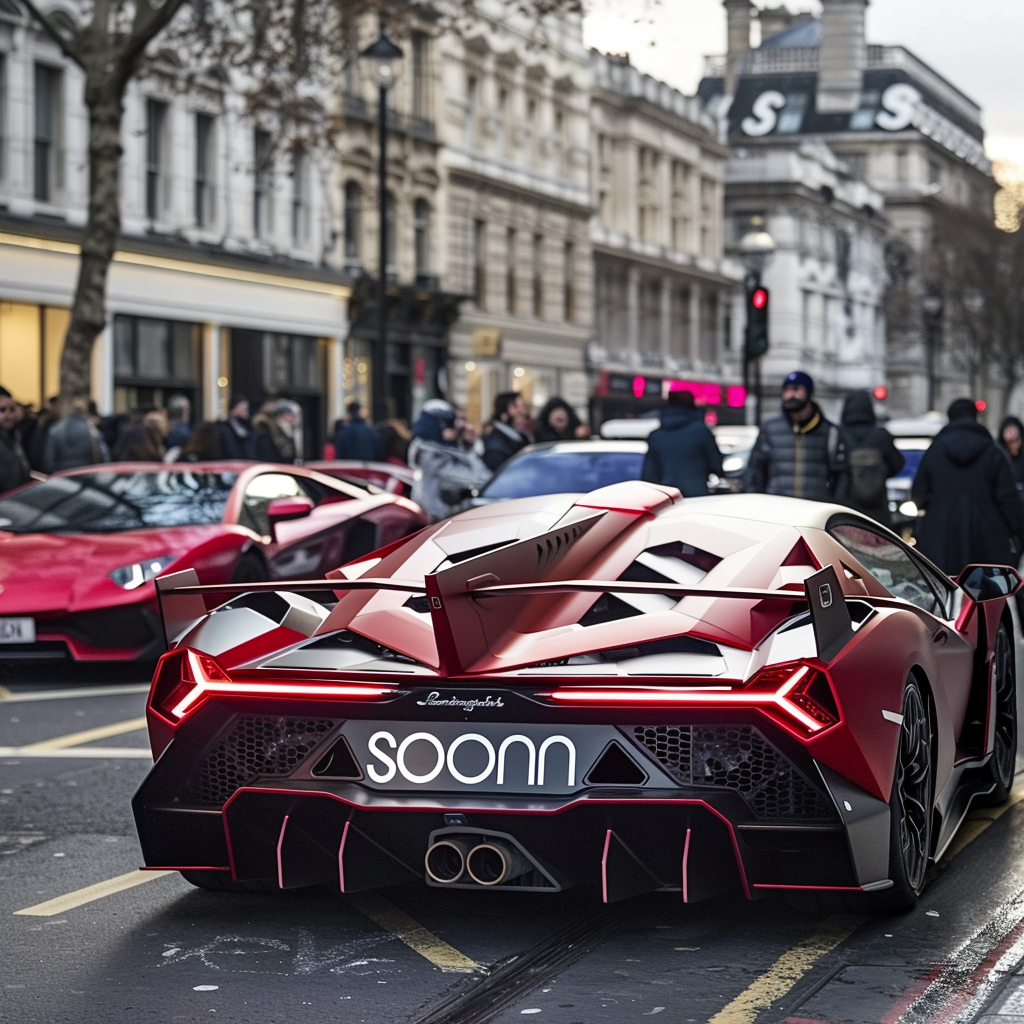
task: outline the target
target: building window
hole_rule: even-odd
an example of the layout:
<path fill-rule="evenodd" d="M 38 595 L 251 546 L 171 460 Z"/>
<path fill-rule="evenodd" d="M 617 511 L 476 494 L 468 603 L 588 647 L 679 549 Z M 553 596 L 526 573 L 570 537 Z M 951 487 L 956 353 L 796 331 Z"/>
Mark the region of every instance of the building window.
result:
<path fill-rule="evenodd" d="M 430 225 L 431 213 L 430 206 L 427 200 L 420 198 L 415 201 L 414 208 L 414 244 L 415 272 L 417 276 L 429 274 L 431 262 L 430 255 Z"/>
<path fill-rule="evenodd" d="M 506 279 L 505 283 L 506 299 L 506 309 L 508 313 L 515 314 L 517 306 L 517 267 L 516 263 L 517 233 L 515 228 L 508 228 L 506 235 Z"/>
<path fill-rule="evenodd" d="M 574 243 L 567 240 L 564 244 L 563 257 L 563 317 L 566 322 L 572 322 L 575 317 L 575 250 Z"/>
<path fill-rule="evenodd" d="M 5 57 L 0 53 L 0 181 L 4 180 L 6 176 L 7 139 L 7 65 Z"/>
<path fill-rule="evenodd" d="M 168 103 L 150 98 L 146 100 L 146 184 L 145 197 L 147 218 L 151 221 L 159 220 L 165 203 L 166 188 L 165 183 L 166 138 Z"/>
<path fill-rule="evenodd" d="M 136 386 L 179 383 L 183 385 L 192 385 L 198 382 L 201 328 L 197 324 L 118 315 L 114 319 L 113 327 L 114 345 L 114 377 L 118 384 L 130 383 Z"/>
<path fill-rule="evenodd" d="M 253 233 L 256 238 L 263 238 L 272 233 L 272 196 L 273 180 L 272 157 L 272 142 L 270 133 L 260 129 L 255 129 L 253 139 L 254 154 L 253 161 Z"/>
<path fill-rule="evenodd" d="M 310 164 L 307 152 L 303 149 L 296 149 L 292 155 L 292 191 L 291 214 L 291 233 L 293 246 L 304 246 L 309 239 L 310 199 Z"/>
<path fill-rule="evenodd" d="M 353 181 L 348 181 L 344 188 L 344 254 L 347 262 L 358 261 L 361 257 L 362 246 L 361 242 L 363 193 L 359 184 Z"/>
<path fill-rule="evenodd" d="M 935 186 L 941 185 L 942 176 L 941 171 L 941 167 L 938 161 L 933 159 L 928 159 L 927 163 L 928 179 L 928 184 Z"/>
<path fill-rule="evenodd" d="M 565 115 L 561 109 L 556 109 L 554 117 L 554 141 L 552 161 L 553 170 L 557 175 L 565 172 Z"/>
<path fill-rule="evenodd" d="M 501 87 L 498 94 L 498 122 L 496 134 L 497 155 L 502 158 L 507 156 L 509 148 L 508 141 L 509 124 L 508 119 L 509 96 L 507 88 Z"/>
<path fill-rule="evenodd" d="M 51 201 L 57 188 L 62 184 L 58 179 L 59 153 L 62 101 L 62 72 L 57 68 L 36 64 L 34 84 L 34 197 L 41 201 Z"/>
<path fill-rule="evenodd" d="M 532 251 L 532 312 L 535 317 L 542 318 L 544 309 L 543 276 L 543 252 L 544 240 L 542 235 L 536 233 L 533 238 Z"/>
<path fill-rule="evenodd" d="M 531 97 L 527 100 L 526 121 L 529 134 L 528 145 L 528 162 L 532 164 L 536 162 L 537 144 L 537 103 L 536 99 Z"/>
<path fill-rule="evenodd" d="M 411 39 L 411 112 L 414 116 L 428 119 L 430 115 L 429 94 L 428 61 L 428 38 L 424 33 L 414 32 Z"/>
<path fill-rule="evenodd" d="M 476 133 L 478 80 L 474 77 L 468 76 L 466 86 L 466 106 L 465 137 L 466 145 L 470 148 L 474 148 L 476 144 Z"/>
<path fill-rule="evenodd" d="M 486 225 L 484 221 L 478 219 L 473 221 L 472 234 L 472 250 L 473 294 L 475 303 L 480 310 L 486 309 L 486 256 L 485 252 L 486 238 Z"/>
<path fill-rule="evenodd" d="M 196 226 L 207 227 L 212 223 L 214 216 L 214 117 L 198 112 L 195 116 L 195 168 L 194 191 L 194 219 Z"/>

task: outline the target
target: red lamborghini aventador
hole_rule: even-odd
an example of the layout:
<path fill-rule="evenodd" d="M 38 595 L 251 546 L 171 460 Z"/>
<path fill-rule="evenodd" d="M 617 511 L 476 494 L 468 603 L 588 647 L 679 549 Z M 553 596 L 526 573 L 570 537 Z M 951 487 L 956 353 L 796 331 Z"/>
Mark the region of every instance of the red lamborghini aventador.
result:
<path fill-rule="evenodd" d="M 360 487 L 294 466 L 226 462 L 167 465 L 138 463 L 114 464 L 55 474 L 44 481 L 29 484 L 0 498 L 0 658 L 153 659 L 165 649 L 153 578 L 178 567 L 194 567 L 203 582 L 253 581 L 321 574 L 339 564 L 422 528 L 428 521 L 417 505 L 402 497 Z"/>
<path fill-rule="evenodd" d="M 734 495 L 682 500 L 673 489 L 633 481 L 580 495 L 552 495 L 491 505 L 446 520 L 321 579 L 233 588 L 200 587 L 187 571 L 158 581 L 170 648 L 157 667 L 147 709 L 156 764 L 133 800 L 146 865 L 179 870 L 197 886 L 226 889 L 329 884 L 347 892 L 408 881 L 433 886 L 552 891 L 591 883 L 607 902 L 649 890 L 679 891 L 688 902 L 721 892 L 814 894 L 876 908 L 907 908 L 923 889 L 929 864 L 951 841 L 971 800 L 1005 801 L 1014 777 L 1017 740 L 1014 653 L 1007 599 L 1021 583 L 1011 567 L 974 566 L 952 581 L 885 528 L 845 508 L 779 497 Z M 326 588 L 338 597 L 332 611 L 305 595 Z"/>

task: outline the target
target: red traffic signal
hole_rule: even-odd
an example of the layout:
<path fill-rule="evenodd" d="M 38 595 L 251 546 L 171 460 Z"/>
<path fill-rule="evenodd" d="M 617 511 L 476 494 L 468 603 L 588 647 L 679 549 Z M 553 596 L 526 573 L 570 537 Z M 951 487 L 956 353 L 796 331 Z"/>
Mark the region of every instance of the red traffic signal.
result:
<path fill-rule="evenodd" d="M 887 397 L 888 393 L 886 385 L 878 385 L 873 390 L 873 397 L 878 401 L 884 401 Z"/>
<path fill-rule="evenodd" d="M 762 287 L 758 287 L 753 292 L 751 296 L 751 304 L 754 309 L 760 311 L 765 309 L 768 304 L 768 290 Z"/>
<path fill-rule="evenodd" d="M 978 412 L 985 412 L 987 409 L 987 403 L 984 399 L 980 399 L 975 402 L 975 406 Z"/>

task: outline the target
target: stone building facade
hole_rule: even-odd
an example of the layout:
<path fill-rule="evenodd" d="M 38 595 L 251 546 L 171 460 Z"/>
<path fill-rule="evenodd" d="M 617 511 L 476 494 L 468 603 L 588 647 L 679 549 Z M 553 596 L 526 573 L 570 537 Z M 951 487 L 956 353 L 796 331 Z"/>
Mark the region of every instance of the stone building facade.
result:
<path fill-rule="evenodd" d="M 742 416 L 732 303 L 741 273 L 724 255 L 723 201 L 728 150 L 717 120 L 702 110 L 698 101 L 636 70 L 626 57 L 590 52 L 592 194 L 595 211 L 591 226 L 595 281 L 595 339 L 590 351 L 590 366 L 596 377 L 596 397 L 607 414 L 617 415 L 659 402 L 670 387 L 687 383 L 721 415 Z"/>
<path fill-rule="evenodd" d="M 185 94 L 174 88 L 177 64 L 169 55 L 151 77 L 130 85 L 125 104 L 122 175 L 123 238 L 109 273 L 108 324 L 94 347 L 93 393 L 103 413 L 162 403 L 174 392 L 189 395 L 197 418 L 222 416 L 232 393 L 243 392 L 256 401 L 273 394 L 295 398 L 305 411 L 306 455 L 317 454 L 328 422 L 340 413 L 342 342 L 347 333 L 349 288 L 335 253 L 336 230 L 324 175 L 329 169 L 310 152 L 283 153 L 273 145 L 272 130 L 242 115 L 238 101 L 212 80 Z M 38 406 L 58 390 L 59 364 L 78 266 L 78 245 L 87 205 L 87 124 L 80 73 L 12 0 L 0 2 L 0 132 L 0 380 L 18 399 Z"/>
<path fill-rule="evenodd" d="M 897 414 L 919 414 L 931 406 L 942 409 L 948 400 L 971 388 L 970 372 L 961 358 L 966 342 L 944 318 L 931 281 L 930 256 L 937 224 L 946 211 L 970 211 L 980 217 L 991 217 L 995 186 L 985 154 L 979 106 L 905 47 L 868 44 L 865 34 L 866 0 L 823 0 L 820 19 L 779 8 L 758 11 L 750 0 L 724 0 L 728 22 L 729 53 L 711 62 L 698 92 L 707 109 L 727 118 L 731 148 L 751 153 L 820 138 L 845 164 L 851 176 L 882 195 L 891 229 L 885 268 L 900 285 L 898 308 L 891 309 L 887 334 L 887 371 L 891 410 Z M 754 16 L 761 21 L 761 45 L 751 48 L 751 27 Z"/>
<path fill-rule="evenodd" d="M 593 273 L 588 229 L 591 213 L 589 157 L 589 76 L 580 18 L 572 15 L 537 28 L 533 20 L 511 16 L 502 4 L 479 4 L 483 15 L 469 32 L 441 36 L 438 131 L 441 142 L 438 231 L 443 289 L 468 296 L 449 335 L 449 389 L 453 401 L 467 409 L 470 420 L 487 422 L 496 393 L 518 390 L 535 409 L 557 394 L 584 412 L 589 394 L 584 355 L 592 335 Z"/>

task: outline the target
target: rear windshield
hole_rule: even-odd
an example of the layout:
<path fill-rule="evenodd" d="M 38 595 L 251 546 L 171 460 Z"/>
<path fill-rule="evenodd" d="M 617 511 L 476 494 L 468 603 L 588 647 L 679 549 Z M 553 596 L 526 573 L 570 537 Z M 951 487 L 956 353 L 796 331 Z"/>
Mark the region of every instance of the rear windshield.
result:
<path fill-rule="evenodd" d="M 59 532 L 108 533 L 148 528 L 215 524 L 222 521 L 229 494 L 237 478 L 237 473 L 174 471 L 121 473 L 103 472 L 53 477 L 0 499 L 0 530 L 17 533 Z"/>
<path fill-rule="evenodd" d="M 638 479 L 642 469 L 644 452 L 596 452 L 539 452 L 530 454 L 511 462 L 490 481 L 481 493 L 484 498 L 506 499 L 567 492 L 587 492 L 622 481 Z"/>

